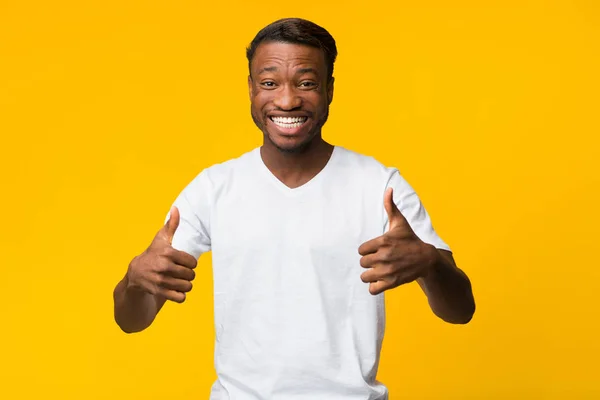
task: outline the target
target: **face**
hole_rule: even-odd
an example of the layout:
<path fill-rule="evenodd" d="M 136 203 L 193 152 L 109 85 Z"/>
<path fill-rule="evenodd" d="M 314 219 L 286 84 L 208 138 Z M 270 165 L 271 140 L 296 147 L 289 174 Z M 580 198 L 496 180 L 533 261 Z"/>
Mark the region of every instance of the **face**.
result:
<path fill-rule="evenodd" d="M 321 139 L 321 129 L 327 120 L 329 107 L 333 96 L 333 80 L 327 81 L 327 70 L 323 50 L 303 45 L 284 43 L 263 43 L 257 48 L 251 63 L 251 73 L 248 80 L 250 94 L 252 119 L 265 136 L 264 146 L 273 146 L 283 152 L 293 153 L 302 151 L 315 138 Z"/>

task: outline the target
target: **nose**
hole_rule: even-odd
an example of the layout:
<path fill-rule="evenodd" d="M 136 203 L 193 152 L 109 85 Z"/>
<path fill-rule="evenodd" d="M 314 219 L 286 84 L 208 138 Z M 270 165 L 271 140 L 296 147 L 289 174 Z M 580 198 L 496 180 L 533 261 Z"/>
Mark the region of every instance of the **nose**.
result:
<path fill-rule="evenodd" d="M 295 109 L 301 106 L 302 100 L 290 85 L 284 85 L 278 92 L 273 101 L 275 106 L 282 110 L 290 110 Z"/>

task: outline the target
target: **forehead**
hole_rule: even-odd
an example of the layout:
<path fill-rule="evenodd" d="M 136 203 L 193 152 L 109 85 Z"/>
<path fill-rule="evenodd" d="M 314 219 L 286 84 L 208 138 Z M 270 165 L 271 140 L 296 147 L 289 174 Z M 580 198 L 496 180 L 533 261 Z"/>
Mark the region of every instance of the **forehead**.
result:
<path fill-rule="evenodd" d="M 252 61 L 252 70 L 256 71 L 262 68 L 273 66 L 297 67 L 309 65 L 319 70 L 327 68 L 325 67 L 324 52 L 320 49 L 314 47 L 298 44 L 274 42 L 261 43 L 257 48 Z"/>

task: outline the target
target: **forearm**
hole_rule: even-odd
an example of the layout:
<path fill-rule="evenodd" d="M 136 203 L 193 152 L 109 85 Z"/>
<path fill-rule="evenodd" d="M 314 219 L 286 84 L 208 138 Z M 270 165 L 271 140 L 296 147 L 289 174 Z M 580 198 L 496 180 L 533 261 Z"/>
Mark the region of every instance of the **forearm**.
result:
<path fill-rule="evenodd" d="M 164 300 L 156 298 L 154 295 L 140 290 L 128 288 L 127 275 L 116 286 L 113 294 L 114 300 L 114 317 L 116 322 L 123 331 L 129 333 L 139 332 L 147 328 L 152 323 L 163 304 Z"/>
<path fill-rule="evenodd" d="M 449 323 L 462 324 L 468 323 L 471 319 L 475 311 L 475 304 L 470 281 L 466 274 L 457 267 L 452 257 L 451 253 L 441 250 L 436 249 L 437 257 L 429 273 L 424 277 L 418 279 L 418 282 L 427 296 L 432 311 L 440 318 Z"/>

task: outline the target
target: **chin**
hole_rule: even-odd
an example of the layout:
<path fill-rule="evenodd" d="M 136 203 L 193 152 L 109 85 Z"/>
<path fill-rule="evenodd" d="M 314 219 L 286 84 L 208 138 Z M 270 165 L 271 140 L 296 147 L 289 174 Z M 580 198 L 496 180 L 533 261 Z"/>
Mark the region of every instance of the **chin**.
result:
<path fill-rule="evenodd" d="M 282 140 L 279 138 L 274 139 L 273 136 L 267 133 L 267 137 L 269 142 L 276 148 L 281 152 L 289 154 L 295 154 L 300 153 L 306 149 L 311 143 L 315 136 L 308 137 L 301 141 L 294 140 L 290 141 Z"/>
<path fill-rule="evenodd" d="M 306 144 L 302 144 L 298 146 L 289 147 L 291 146 L 286 147 L 280 146 L 276 146 L 279 151 L 283 153 L 292 154 L 296 154 L 300 153 L 306 148 Z"/>

